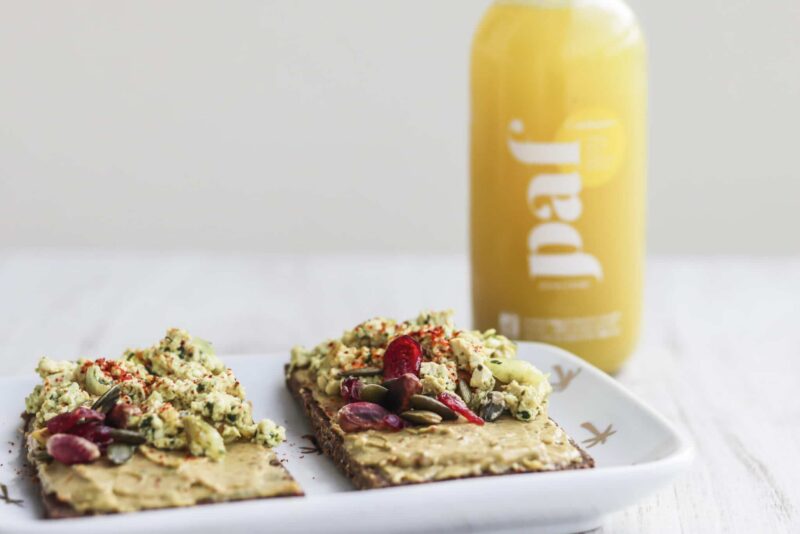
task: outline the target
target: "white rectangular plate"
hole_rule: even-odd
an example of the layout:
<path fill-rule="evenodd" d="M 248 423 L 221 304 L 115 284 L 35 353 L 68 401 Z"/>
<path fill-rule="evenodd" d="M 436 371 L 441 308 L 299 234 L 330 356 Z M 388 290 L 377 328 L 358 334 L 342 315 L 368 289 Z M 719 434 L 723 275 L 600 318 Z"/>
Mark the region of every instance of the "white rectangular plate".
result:
<path fill-rule="evenodd" d="M 20 414 L 24 407 L 24 398 L 38 381 L 34 375 L 0 379 L 0 483 L 7 485 L 9 497 L 23 501 L 19 505 L 0 500 L 0 531 L 17 533 L 62 532 L 85 534 L 183 532 L 203 533 L 264 531 L 345 533 L 467 531 L 577 532 L 600 527 L 604 515 L 632 504 L 666 483 L 689 465 L 694 454 L 688 441 L 669 423 L 602 372 L 563 350 L 542 343 L 519 343 L 519 355 L 550 374 L 555 389 L 550 404 L 550 415 L 596 459 L 596 469 L 467 479 L 369 491 L 356 491 L 325 456 L 310 452 L 309 425 L 284 385 L 283 368 L 287 354 L 239 356 L 223 358 L 245 385 L 257 418 L 268 417 L 286 426 L 288 439 L 277 451 L 288 469 L 303 487 L 307 497 L 269 499 L 120 515 L 49 521 L 41 519 L 37 489 L 24 468 Z"/>

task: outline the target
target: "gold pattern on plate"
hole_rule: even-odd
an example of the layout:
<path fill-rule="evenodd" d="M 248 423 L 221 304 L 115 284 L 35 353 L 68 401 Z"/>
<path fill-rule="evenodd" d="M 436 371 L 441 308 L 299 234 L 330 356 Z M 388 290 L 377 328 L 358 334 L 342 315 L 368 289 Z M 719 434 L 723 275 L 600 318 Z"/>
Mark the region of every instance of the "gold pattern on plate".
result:
<path fill-rule="evenodd" d="M 0 500 L 1 500 L 8 504 L 14 504 L 19 506 L 23 506 L 23 499 L 12 499 L 9 494 L 8 487 L 4 484 L 0 482 Z"/>
<path fill-rule="evenodd" d="M 559 381 L 551 384 L 554 391 L 559 392 L 564 391 L 570 384 L 575 377 L 581 372 L 581 368 L 564 370 L 561 365 L 554 365 L 553 369 Z"/>
<path fill-rule="evenodd" d="M 612 429 L 614 425 L 610 424 L 601 432 L 590 422 L 583 422 L 580 426 L 590 432 L 594 436 L 584 440 L 581 442 L 586 445 L 587 449 L 599 444 L 605 444 L 609 437 L 618 431 Z"/>

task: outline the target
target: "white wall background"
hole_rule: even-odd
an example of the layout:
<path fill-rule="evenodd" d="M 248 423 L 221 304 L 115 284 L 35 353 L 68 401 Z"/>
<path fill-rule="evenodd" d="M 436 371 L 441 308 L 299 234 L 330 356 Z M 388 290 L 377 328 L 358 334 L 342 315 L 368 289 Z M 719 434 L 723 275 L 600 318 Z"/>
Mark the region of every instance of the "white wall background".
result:
<path fill-rule="evenodd" d="M 74 1 L 0 1 L 0 246 L 101 246 L 124 248 L 208 248 L 280 251 L 464 251 L 467 246 L 467 77 L 470 36 L 489 0 Z M 652 113 L 649 246 L 656 253 L 800 253 L 800 145 L 800 2 L 796 0 L 637 0 L 633 3 L 650 38 Z"/>

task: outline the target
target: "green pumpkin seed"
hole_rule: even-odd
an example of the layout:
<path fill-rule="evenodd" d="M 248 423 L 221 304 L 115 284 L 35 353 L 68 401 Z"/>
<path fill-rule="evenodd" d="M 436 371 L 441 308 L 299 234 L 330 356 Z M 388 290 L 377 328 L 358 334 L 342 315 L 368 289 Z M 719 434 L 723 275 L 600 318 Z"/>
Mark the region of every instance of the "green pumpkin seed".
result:
<path fill-rule="evenodd" d="M 486 403 L 481 409 L 479 415 L 486 421 L 490 422 L 494 421 L 500 417 L 504 410 L 505 406 L 492 403 Z"/>
<path fill-rule="evenodd" d="M 339 376 L 344 377 L 361 377 L 376 376 L 382 374 L 382 369 L 378 368 L 368 367 L 357 369 L 346 371 L 340 372 Z"/>
<path fill-rule="evenodd" d="M 142 433 L 132 430 L 112 428 L 110 434 L 113 440 L 117 443 L 138 445 L 146 442 L 146 438 Z"/>
<path fill-rule="evenodd" d="M 431 397 L 423 395 L 413 395 L 411 398 L 411 405 L 413 409 L 433 412 L 437 414 L 444 420 L 454 420 L 458 417 L 456 413 L 444 404 Z"/>
<path fill-rule="evenodd" d="M 123 443 L 114 443 L 109 445 L 106 451 L 106 456 L 114 465 L 122 465 L 131 459 L 136 449 L 134 445 Z"/>
<path fill-rule="evenodd" d="M 483 407 L 479 414 L 482 419 L 487 422 L 493 422 L 498 419 L 503 412 L 503 408 L 497 408 L 497 406 L 493 404 L 490 404 Z"/>
<path fill-rule="evenodd" d="M 467 381 L 463 379 L 459 379 L 458 384 L 459 394 L 467 405 L 469 405 L 471 401 L 472 394 L 471 393 L 471 389 Z"/>
<path fill-rule="evenodd" d="M 120 395 L 120 388 L 118 384 L 115 384 L 97 399 L 92 406 L 92 409 L 106 414 L 110 412 L 116 404 Z"/>
<path fill-rule="evenodd" d="M 363 386 L 360 392 L 360 401 L 371 402 L 377 404 L 382 404 L 388 394 L 388 390 L 383 386 L 376 384 L 368 384 Z"/>
<path fill-rule="evenodd" d="M 53 460 L 52 456 L 44 449 L 40 449 L 33 453 L 32 456 L 35 461 L 47 463 Z"/>
<path fill-rule="evenodd" d="M 401 417 L 406 420 L 415 424 L 422 425 L 432 425 L 441 423 L 442 417 L 438 414 L 434 412 L 425 410 L 409 410 L 411 411 L 406 411 L 400 414 Z"/>
<path fill-rule="evenodd" d="M 502 394 L 496 391 L 490 393 L 487 398 L 481 406 L 478 414 L 486 421 L 492 422 L 499 418 L 506 408 L 505 400 Z"/>

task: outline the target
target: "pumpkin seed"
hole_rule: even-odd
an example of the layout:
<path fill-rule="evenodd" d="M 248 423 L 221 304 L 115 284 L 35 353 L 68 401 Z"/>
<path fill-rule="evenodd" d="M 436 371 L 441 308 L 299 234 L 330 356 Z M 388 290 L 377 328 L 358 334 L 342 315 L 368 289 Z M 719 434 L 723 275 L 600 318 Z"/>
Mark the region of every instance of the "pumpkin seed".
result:
<path fill-rule="evenodd" d="M 459 378 L 458 384 L 459 394 L 467 405 L 470 405 L 472 396 L 470 387 L 466 380 Z"/>
<path fill-rule="evenodd" d="M 401 417 L 406 420 L 415 424 L 422 425 L 432 425 L 441 423 L 442 417 L 438 414 L 434 412 L 426 410 L 409 410 L 411 411 L 406 411 L 400 414 Z"/>
<path fill-rule="evenodd" d="M 382 404 L 388 394 L 388 390 L 383 386 L 376 384 L 366 384 L 361 388 L 360 395 L 360 400 L 377 404 Z"/>
<path fill-rule="evenodd" d="M 122 465 L 131 459 L 136 449 L 134 445 L 123 443 L 114 443 L 109 445 L 106 451 L 106 456 L 114 465 Z"/>
<path fill-rule="evenodd" d="M 92 409 L 100 412 L 106 414 L 110 412 L 116 404 L 120 395 L 120 388 L 118 384 L 115 384 L 98 398 L 92 406 Z"/>
<path fill-rule="evenodd" d="M 136 431 L 124 429 L 110 428 L 110 434 L 113 440 L 117 443 L 138 445 L 146 442 L 145 436 L 141 433 Z"/>
<path fill-rule="evenodd" d="M 365 367 L 358 369 L 353 369 L 348 371 L 344 371 L 340 372 L 339 376 L 344 377 L 361 377 L 376 376 L 382 374 L 383 370 L 379 368 L 369 367 Z"/>
<path fill-rule="evenodd" d="M 413 395 L 411 398 L 411 405 L 413 409 L 433 412 L 439 415 L 444 420 L 453 420 L 457 419 L 457 414 L 448 407 L 434 398 L 424 395 Z"/>
<path fill-rule="evenodd" d="M 480 407 L 479 414 L 485 421 L 495 421 L 502 414 L 506 407 L 504 398 L 502 394 L 498 392 L 492 392 Z"/>
<path fill-rule="evenodd" d="M 52 461 L 52 456 L 44 449 L 39 449 L 31 455 L 35 461 L 44 462 L 46 463 Z"/>

